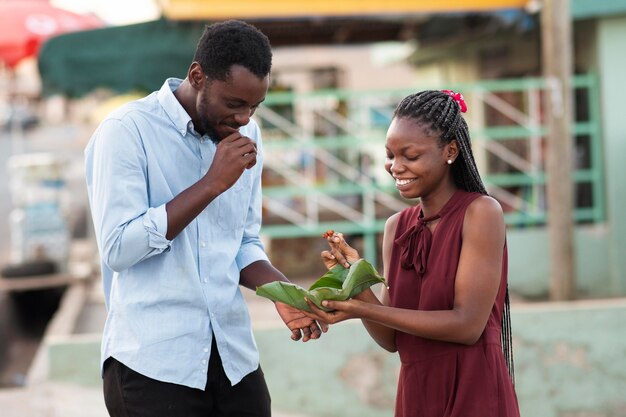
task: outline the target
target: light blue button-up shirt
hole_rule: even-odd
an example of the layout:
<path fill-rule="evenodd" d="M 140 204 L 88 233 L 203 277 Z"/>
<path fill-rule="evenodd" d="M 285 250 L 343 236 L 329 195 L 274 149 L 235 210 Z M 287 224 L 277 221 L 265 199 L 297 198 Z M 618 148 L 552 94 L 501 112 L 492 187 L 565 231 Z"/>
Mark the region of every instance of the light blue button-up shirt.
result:
<path fill-rule="evenodd" d="M 253 168 L 246 170 L 233 187 L 216 198 L 172 241 L 166 239 L 167 226 L 166 203 L 203 177 L 211 166 L 217 147 L 210 139 L 195 132 L 191 119 L 172 93 L 182 81 L 168 78 L 160 90 L 116 110 L 103 121 L 92 137 L 85 151 L 86 178 L 96 237 L 101 258 L 102 277 L 107 313 L 102 342 L 102 363 L 111 356 L 137 372 L 154 379 L 201 389 L 205 388 L 213 333 L 228 378 L 233 385 L 258 367 L 259 359 L 247 308 L 239 286 L 239 271 L 257 260 L 268 260 L 259 236 L 261 220 L 261 177 L 263 154 L 260 131 L 254 120 L 239 131 L 257 143 L 257 163 Z"/>

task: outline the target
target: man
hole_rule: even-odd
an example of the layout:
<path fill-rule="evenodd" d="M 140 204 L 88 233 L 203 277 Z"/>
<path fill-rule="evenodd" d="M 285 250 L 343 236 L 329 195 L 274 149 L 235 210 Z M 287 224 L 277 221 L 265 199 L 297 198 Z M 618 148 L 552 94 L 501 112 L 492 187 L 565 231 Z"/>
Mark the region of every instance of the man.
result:
<path fill-rule="evenodd" d="M 107 314 L 102 346 L 102 363 L 106 406 L 112 416 L 270 416 L 270 398 L 261 368 L 248 313 L 239 285 L 252 289 L 267 282 L 287 279 L 270 264 L 260 241 L 262 147 L 260 130 L 251 117 L 268 91 L 272 54 L 268 38 L 255 28 L 241 21 L 229 21 L 208 26 L 201 38 L 185 80 L 168 78 L 160 90 L 113 112 L 99 126 L 86 148 L 86 175 L 91 208 L 100 255 Z M 277 311 L 292 332 L 292 340 L 317 339 L 325 328 L 285 304 L 276 303 Z"/>

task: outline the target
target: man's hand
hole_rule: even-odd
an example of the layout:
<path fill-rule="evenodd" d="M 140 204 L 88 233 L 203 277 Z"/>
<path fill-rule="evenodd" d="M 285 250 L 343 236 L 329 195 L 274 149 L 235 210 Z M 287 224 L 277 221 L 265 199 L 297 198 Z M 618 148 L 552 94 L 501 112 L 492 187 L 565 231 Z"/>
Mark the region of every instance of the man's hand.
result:
<path fill-rule="evenodd" d="M 278 313 L 287 326 L 292 331 L 291 339 L 295 341 L 302 339 L 303 343 L 311 339 L 317 339 L 321 336 L 322 332 L 327 332 L 328 328 L 327 324 L 323 322 L 318 322 L 306 316 L 302 311 L 283 303 L 279 302 L 274 302 Z"/>
<path fill-rule="evenodd" d="M 216 184 L 222 192 L 230 188 L 239 178 L 245 170 L 253 167 L 256 163 L 257 150 L 256 145 L 251 139 L 243 135 L 237 131 L 226 137 L 218 143 L 216 153 L 210 168 L 205 176 L 209 183 Z"/>

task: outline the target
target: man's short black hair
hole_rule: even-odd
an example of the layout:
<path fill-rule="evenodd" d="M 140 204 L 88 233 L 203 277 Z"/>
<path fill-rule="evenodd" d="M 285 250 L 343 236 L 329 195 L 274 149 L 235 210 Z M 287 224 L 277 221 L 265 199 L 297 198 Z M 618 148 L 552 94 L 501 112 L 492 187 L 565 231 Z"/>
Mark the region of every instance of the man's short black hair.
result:
<path fill-rule="evenodd" d="M 245 22 L 236 20 L 230 20 L 206 26 L 204 32 L 197 45 L 194 61 L 198 62 L 207 76 L 211 79 L 224 81 L 229 77 L 231 66 L 236 65 L 241 65 L 260 78 L 264 78 L 270 73 L 272 61 L 272 55 L 270 43 L 266 35 L 255 27 Z"/>

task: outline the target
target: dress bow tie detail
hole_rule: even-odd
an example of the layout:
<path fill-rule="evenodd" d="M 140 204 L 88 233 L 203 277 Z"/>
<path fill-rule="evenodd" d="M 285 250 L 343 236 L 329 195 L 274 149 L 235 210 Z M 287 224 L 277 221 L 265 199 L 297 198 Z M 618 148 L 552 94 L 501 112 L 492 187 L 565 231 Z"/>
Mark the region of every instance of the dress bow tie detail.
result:
<path fill-rule="evenodd" d="M 427 225 L 430 222 L 440 218 L 440 213 L 427 218 L 424 218 L 421 212 L 417 222 L 394 241 L 401 247 L 401 264 L 402 268 L 407 269 L 415 268 L 417 273 L 420 278 L 425 274 L 427 261 L 432 241 L 432 234 Z"/>

